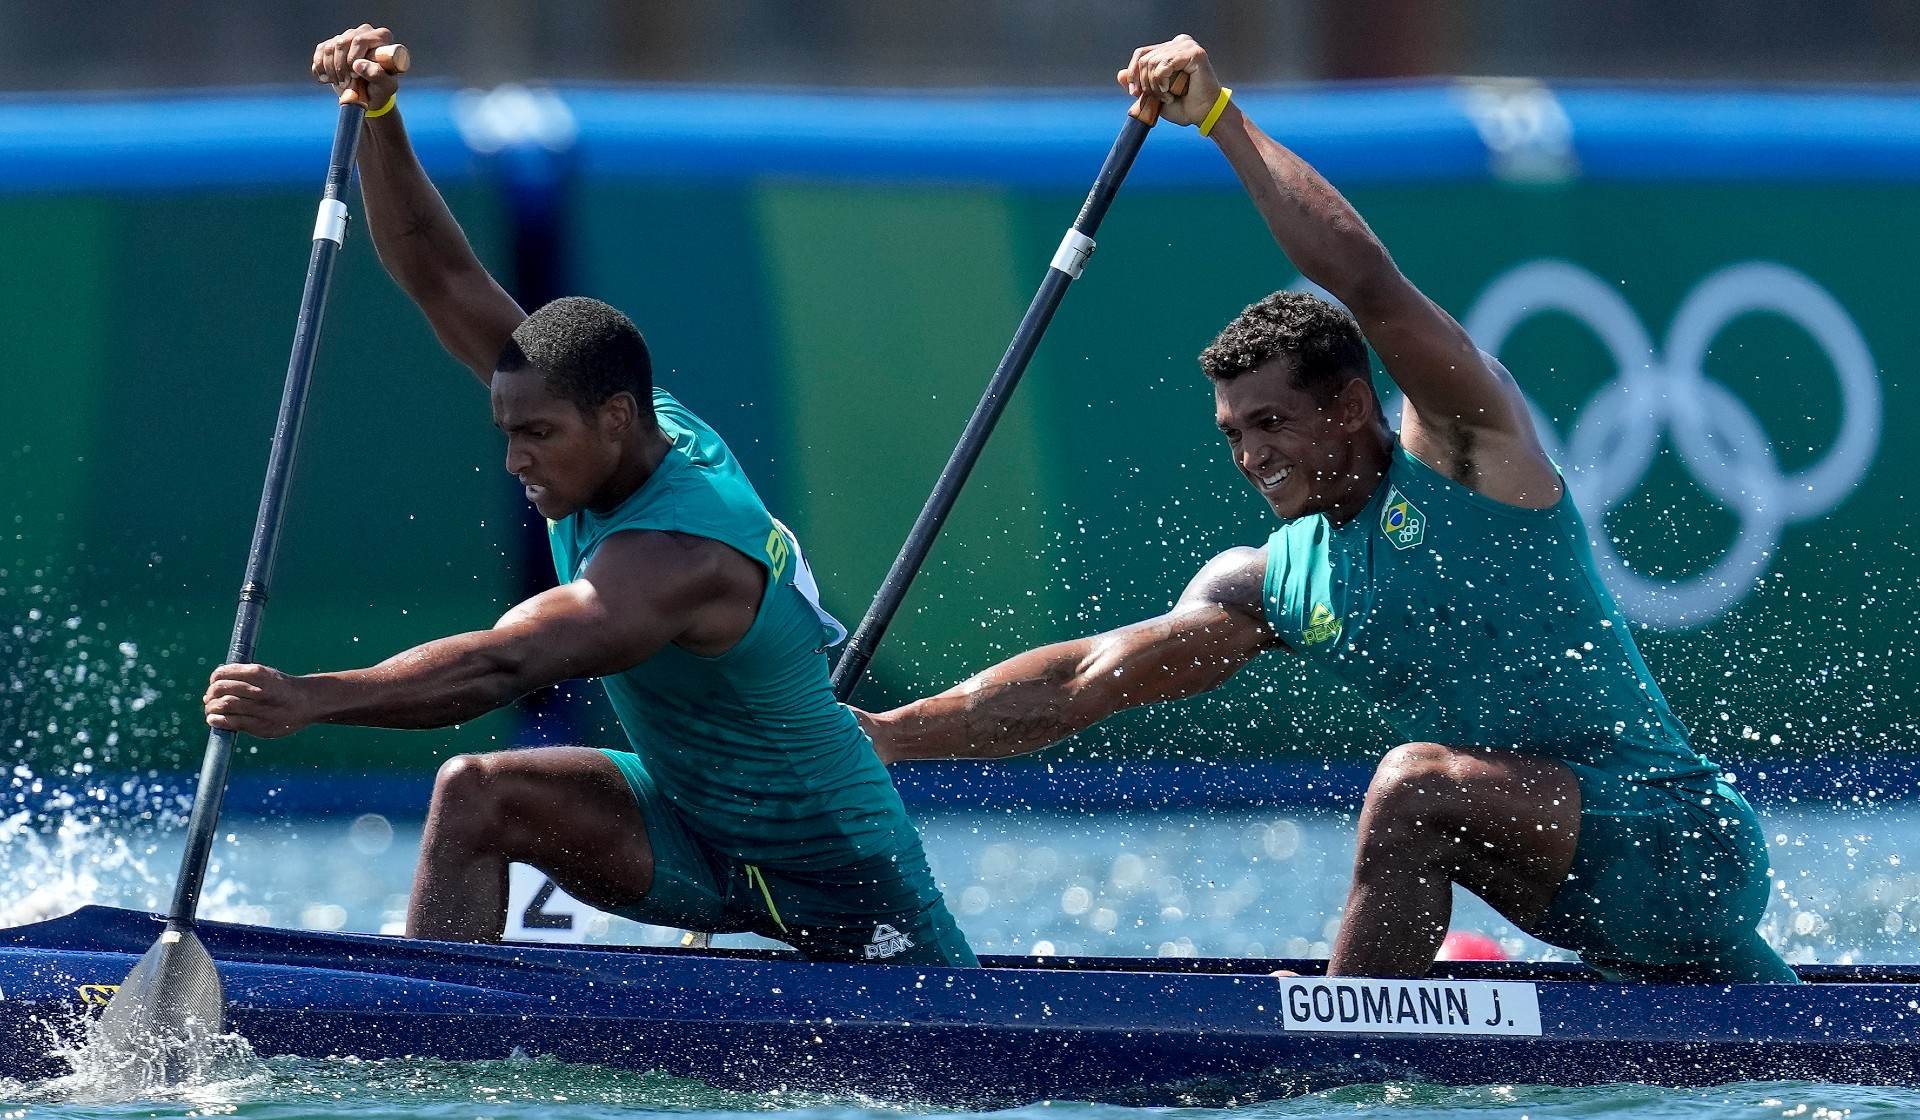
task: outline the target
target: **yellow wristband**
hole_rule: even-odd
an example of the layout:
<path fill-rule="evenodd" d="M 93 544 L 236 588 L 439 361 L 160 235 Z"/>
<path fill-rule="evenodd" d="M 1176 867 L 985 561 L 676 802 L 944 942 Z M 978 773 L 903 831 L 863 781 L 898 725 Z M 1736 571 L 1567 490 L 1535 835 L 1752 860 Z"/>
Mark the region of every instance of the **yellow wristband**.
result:
<path fill-rule="evenodd" d="M 387 103 L 377 110 L 369 110 L 365 115 L 365 119 L 373 119 L 384 115 L 392 111 L 397 103 L 397 90 L 389 99 Z"/>
<path fill-rule="evenodd" d="M 1230 100 L 1233 90 L 1229 87 L 1223 86 L 1212 107 L 1199 126 L 1199 134 L 1203 137 L 1207 137 L 1222 115 Z"/>

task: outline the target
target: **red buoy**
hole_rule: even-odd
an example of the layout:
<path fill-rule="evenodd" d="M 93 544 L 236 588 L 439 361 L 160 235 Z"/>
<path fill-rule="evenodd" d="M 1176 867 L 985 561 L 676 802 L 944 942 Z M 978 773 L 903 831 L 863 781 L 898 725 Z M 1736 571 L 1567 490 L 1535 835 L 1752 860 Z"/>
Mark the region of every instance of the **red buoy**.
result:
<path fill-rule="evenodd" d="M 1492 961 L 1506 960 L 1507 956 L 1496 939 L 1486 934 L 1475 931 L 1452 931 L 1446 935 L 1436 959 L 1451 961 L 1481 960 Z"/>

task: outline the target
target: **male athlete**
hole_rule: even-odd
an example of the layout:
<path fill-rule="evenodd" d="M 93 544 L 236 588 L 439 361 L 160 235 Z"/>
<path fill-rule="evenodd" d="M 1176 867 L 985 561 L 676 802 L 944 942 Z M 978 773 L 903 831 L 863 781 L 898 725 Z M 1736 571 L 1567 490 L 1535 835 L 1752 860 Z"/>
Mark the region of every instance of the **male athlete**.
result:
<path fill-rule="evenodd" d="M 468 720 L 565 678 L 601 677 L 632 749 L 541 748 L 456 757 L 439 769 L 407 919 L 410 936 L 495 941 L 502 934 L 508 861 L 534 865 L 587 904 L 646 922 L 719 932 L 748 930 L 789 943 L 815 959 L 961 965 L 977 963 L 935 888 L 915 829 L 852 713 L 834 702 L 823 649 L 846 635 L 822 609 L 794 537 L 770 516 L 720 437 L 652 381 L 648 350 L 634 325 L 609 305 L 582 298 L 559 299 L 528 316 L 489 276 L 414 156 L 394 101 L 397 83 L 369 58 L 392 35 L 366 25 L 318 44 L 311 72 L 337 88 L 359 87 L 372 105 L 359 156 L 365 202 L 377 254 L 450 351 L 490 388 L 494 424 L 507 436 L 506 466 L 547 521 L 560 586 L 515 606 L 490 629 L 432 641 L 366 669 L 292 677 L 260 665 L 222 665 L 204 698 L 207 723 L 257 737 L 279 738 L 316 723 L 431 729 Z"/>
<path fill-rule="evenodd" d="M 1511 376 L 1406 279 L 1354 209 L 1320 176 L 1232 105 L 1200 45 L 1186 36 L 1136 51 L 1119 82 L 1163 101 L 1162 120 L 1201 126 L 1226 156 L 1289 260 L 1353 312 L 1300 293 L 1278 292 L 1245 309 L 1200 356 L 1214 389 L 1217 422 L 1242 473 L 1285 523 L 1261 548 L 1233 548 L 1204 566 L 1169 613 L 1137 625 L 1024 653 L 934 697 L 870 718 L 882 758 L 1002 757 L 1039 749 L 1126 708 L 1212 690 L 1265 650 L 1293 653 L 1368 698 L 1404 742 L 1381 759 L 1362 806 L 1353 882 L 1329 968 L 1334 975 L 1415 976 L 1426 973 L 1449 924 L 1452 884 L 1470 889 L 1523 929 L 1578 953 L 1610 978 L 1790 982 L 1795 976 L 1754 930 L 1770 893 L 1764 838 L 1752 809 L 1688 743 L 1595 569 L 1583 525 Z M 1390 428 L 1369 382 L 1367 342 L 1407 399 L 1399 433 Z M 1168 92 L 1179 73 L 1190 76 L 1184 97 Z"/>

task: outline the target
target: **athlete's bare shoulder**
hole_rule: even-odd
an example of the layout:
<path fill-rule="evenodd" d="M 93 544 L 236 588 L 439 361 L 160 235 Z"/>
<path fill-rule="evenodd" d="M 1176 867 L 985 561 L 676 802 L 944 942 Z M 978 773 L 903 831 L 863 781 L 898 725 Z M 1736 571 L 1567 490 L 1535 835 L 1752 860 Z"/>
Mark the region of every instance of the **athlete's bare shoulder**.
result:
<path fill-rule="evenodd" d="M 658 596 L 666 588 L 664 599 L 670 609 L 685 616 L 687 627 L 677 643 L 706 657 L 726 651 L 745 634 L 755 620 L 767 577 L 762 567 L 730 546 L 711 538 L 663 530 L 646 529 L 617 532 L 606 539 L 583 574 L 597 583 L 629 583 L 650 588 Z"/>
<path fill-rule="evenodd" d="M 1231 548 L 1213 557 L 1190 581 L 1180 597 L 1181 605 L 1204 603 L 1250 613 L 1264 620 L 1263 597 L 1268 551 L 1265 545 L 1259 547 L 1241 546 Z"/>

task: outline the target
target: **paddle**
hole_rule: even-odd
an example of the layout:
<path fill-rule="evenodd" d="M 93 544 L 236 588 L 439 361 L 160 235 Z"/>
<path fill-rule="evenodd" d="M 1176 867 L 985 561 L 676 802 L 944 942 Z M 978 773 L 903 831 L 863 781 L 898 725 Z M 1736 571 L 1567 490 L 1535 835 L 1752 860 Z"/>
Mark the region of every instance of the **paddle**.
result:
<path fill-rule="evenodd" d="M 1079 213 L 1054 256 L 1046 276 L 1019 325 L 1010 344 L 876 596 L 834 668 L 832 678 L 835 696 L 843 702 L 850 701 L 864 676 L 874 652 L 934 542 L 1072 280 L 1078 278 L 1094 248 L 1094 236 L 1151 129 L 1159 119 L 1160 101 L 1143 94 L 1134 104 Z M 1187 75 L 1183 73 L 1175 76 L 1172 92 L 1178 97 L 1186 91 Z"/>
<path fill-rule="evenodd" d="M 210 855 L 235 738 L 231 731 L 216 729 L 210 733 L 187 830 L 186 847 L 164 931 L 123 982 L 102 1013 L 96 1037 L 117 1052 L 135 1054 L 159 1050 L 170 1052 L 196 1039 L 220 1033 L 224 1027 L 223 997 L 212 959 L 195 934 L 195 914 Z M 333 268 L 347 225 L 346 195 L 366 107 L 356 90 L 343 95 L 294 334 L 292 349 L 226 663 L 250 662 L 268 590 L 287 490 Z M 409 60 L 406 48 L 397 44 L 379 48 L 373 58 L 391 73 L 405 72 Z M 177 1053 L 172 1053 L 159 1072 L 168 1080 L 178 1080 Z"/>

